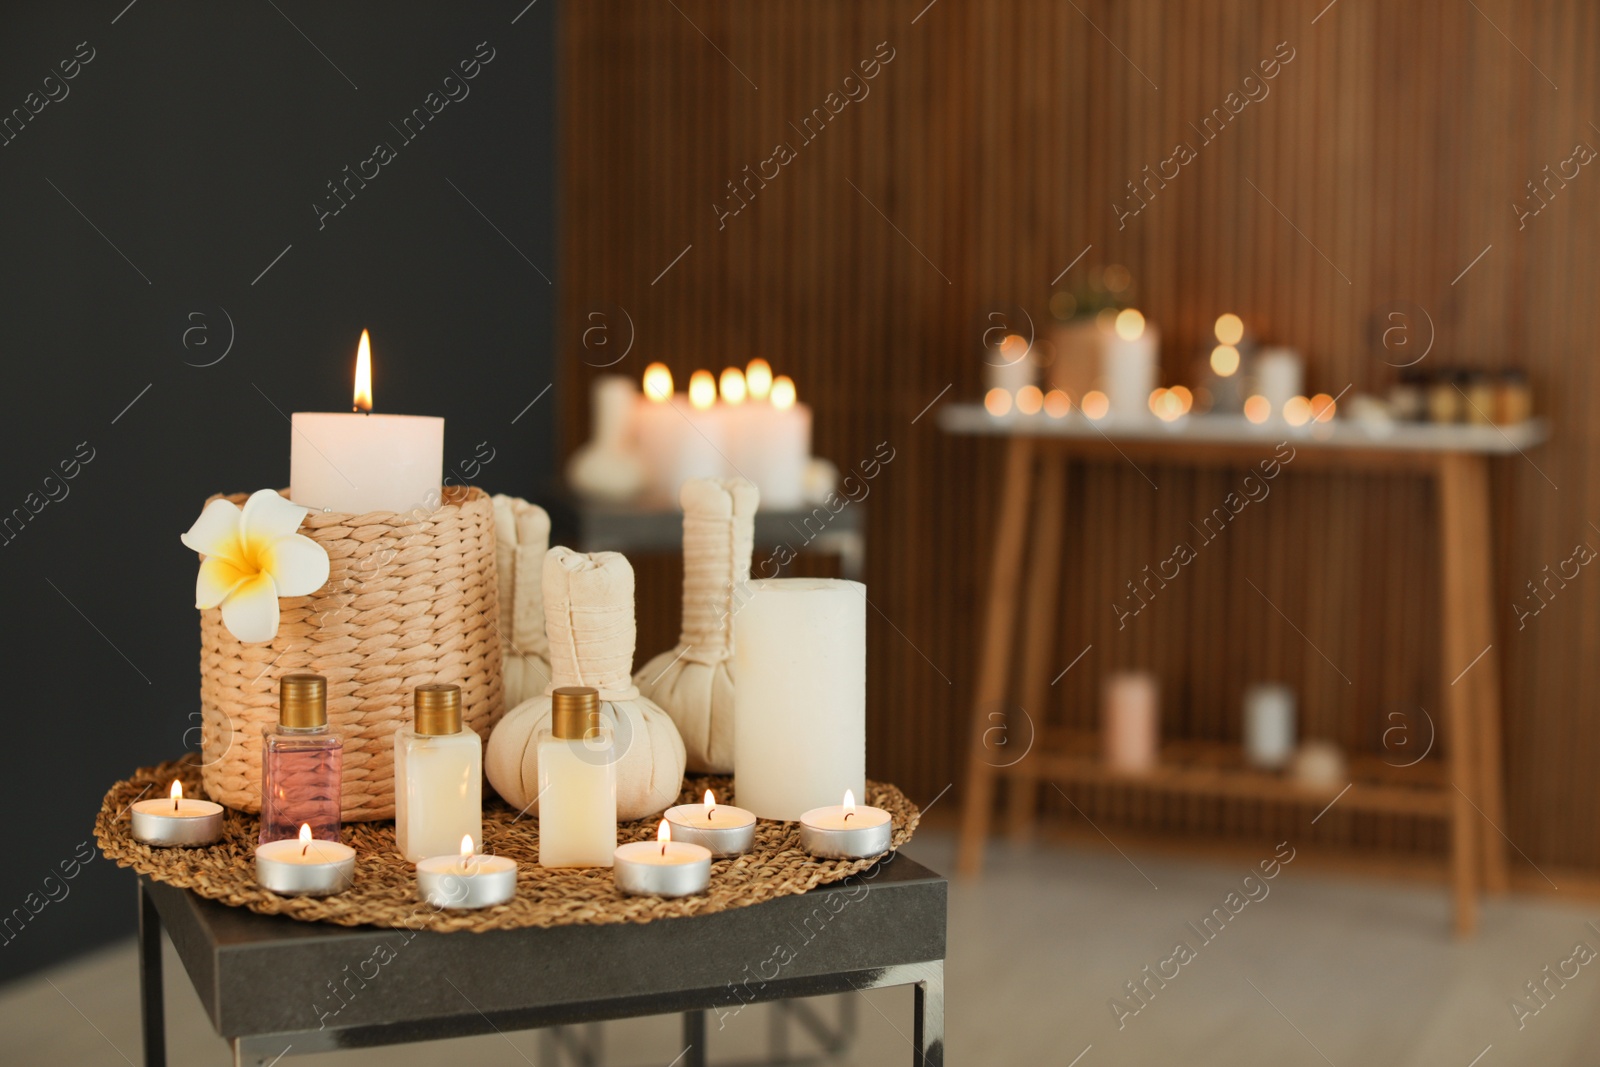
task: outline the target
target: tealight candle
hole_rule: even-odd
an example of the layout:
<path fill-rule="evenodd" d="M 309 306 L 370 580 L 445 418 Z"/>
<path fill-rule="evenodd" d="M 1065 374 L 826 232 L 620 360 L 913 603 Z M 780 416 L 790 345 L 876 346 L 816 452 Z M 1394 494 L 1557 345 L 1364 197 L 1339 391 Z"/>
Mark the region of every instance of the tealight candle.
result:
<path fill-rule="evenodd" d="M 255 851 L 256 880 L 264 888 L 285 896 L 324 896 L 336 894 L 350 888 L 354 880 L 356 850 L 340 842 L 313 839 L 310 824 L 302 824 L 298 839 L 273 841 L 259 846 Z"/>
<path fill-rule="evenodd" d="M 131 807 L 132 833 L 135 838 L 149 845 L 188 847 L 209 845 L 221 838 L 223 830 L 223 808 L 218 804 L 208 801 L 183 798 L 181 782 L 174 780 L 167 800 L 153 799 L 136 802 Z"/>
<path fill-rule="evenodd" d="M 800 843 L 807 852 L 818 858 L 868 858 L 889 851 L 893 824 L 887 811 L 871 806 L 857 806 L 852 791 L 847 790 L 842 805 L 818 808 L 805 812 L 800 819 Z"/>
<path fill-rule="evenodd" d="M 614 855 L 613 876 L 617 888 L 627 894 L 678 897 L 704 892 L 709 884 L 711 851 L 701 845 L 672 840 L 668 822 L 664 819 L 659 826 L 657 842 L 634 842 L 619 846 Z"/>
<path fill-rule="evenodd" d="M 417 863 L 417 879 L 419 894 L 425 902 L 437 908 L 478 908 L 502 904 L 512 899 L 515 894 L 517 875 L 517 863 L 506 857 L 474 854 L 472 837 L 463 836 L 459 857 L 445 856 L 427 858 Z"/>
<path fill-rule="evenodd" d="M 707 789 L 703 803 L 680 805 L 668 809 L 664 814 L 674 840 L 704 846 L 716 857 L 733 856 L 747 851 L 753 843 L 756 817 L 752 812 L 730 805 L 716 805 L 713 793 Z"/>

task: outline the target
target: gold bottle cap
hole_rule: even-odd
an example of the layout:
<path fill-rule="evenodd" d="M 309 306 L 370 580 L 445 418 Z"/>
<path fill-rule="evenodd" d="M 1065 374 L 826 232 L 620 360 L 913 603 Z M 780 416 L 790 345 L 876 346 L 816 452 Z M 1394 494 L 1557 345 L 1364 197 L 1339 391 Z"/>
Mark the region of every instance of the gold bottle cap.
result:
<path fill-rule="evenodd" d="M 416 687 L 414 729 L 418 735 L 442 735 L 458 733 L 462 728 L 461 694 L 460 687 L 454 684 L 429 684 Z"/>
<path fill-rule="evenodd" d="M 599 693 L 594 687 L 557 687 L 552 693 L 552 733 L 555 738 L 567 740 L 583 740 L 590 730 L 599 729 L 602 724 L 599 708 Z"/>
<path fill-rule="evenodd" d="M 308 728 L 325 727 L 327 723 L 326 692 L 326 681 L 323 676 L 307 672 L 297 672 L 284 675 L 280 678 L 280 699 L 279 726 L 291 728 Z"/>

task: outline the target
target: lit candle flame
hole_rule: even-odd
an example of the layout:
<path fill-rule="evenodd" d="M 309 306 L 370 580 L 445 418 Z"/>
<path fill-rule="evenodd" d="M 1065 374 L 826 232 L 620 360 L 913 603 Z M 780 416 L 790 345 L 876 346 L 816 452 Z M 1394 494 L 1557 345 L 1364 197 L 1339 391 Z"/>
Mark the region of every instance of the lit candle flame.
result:
<path fill-rule="evenodd" d="M 661 844 L 661 853 L 664 857 L 666 853 L 667 847 L 671 840 L 669 825 L 664 818 L 659 825 L 657 839 Z"/>
<path fill-rule="evenodd" d="M 182 797 L 182 788 L 180 780 L 173 781 L 169 795 L 173 802 L 174 811 L 178 811 Z"/>
<path fill-rule="evenodd" d="M 1092 420 L 1097 420 L 1106 416 L 1109 411 L 1109 399 L 1106 394 L 1098 390 L 1092 390 L 1083 396 L 1080 407 L 1083 413 Z"/>
<path fill-rule="evenodd" d="M 1237 315 L 1232 313 L 1225 313 L 1216 320 L 1214 327 L 1214 333 L 1217 340 L 1222 346 L 1235 346 L 1242 340 L 1244 333 L 1244 325 L 1241 318 Z"/>
<path fill-rule="evenodd" d="M 698 410 L 707 410 L 715 403 L 717 389 L 715 382 L 710 372 L 705 370 L 696 370 L 691 377 L 688 390 L 690 401 L 693 407 Z"/>
<path fill-rule="evenodd" d="M 460 855 L 463 862 L 467 861 L 473 855 L 474 851 L 473 841 L 470 835 L 464 835 L 461 842 L 460 849 Z"/>
<path fill-rule="evenodd" d="M 1010 412 L 1013 402 L 1010 392 L 1002 387 L 993 387 L 985 395 L 984 404 L 986 411 L 993 416 L 998 417 L 1005 416 Z"/>
<path fill-rule="evenodd" d="M 715 800 L 713 792 L 709 789 L 705 792 L 703 803 L 707 810 L 706 815 L 708 821 L 711 820 L 714 810 Z"/>
<path fill-rule="evenodd" d="M 781 375 L 774 379 L 770 392 L 770 401 L 773 407 L 778 410 L 785 410 L 790 408 L 796 403 L 797 395 L 795 385 L 792 379 L 785 375 Z"/>
<path fill-rule="evenodd" d="M 1114 324 L 1114 328 L 1117 335 L 1124 340 L 1135 340 L 1142 336 L 1145 330 L 1145 319 L 1141 312 L 1132 308 L 1127 308 L 1117 314 Z"/>
<path fill-rule="evenodd" d="M 302 823 L 298 836 L 298 840 L 303 844 L 302 855 L 306 855 L 309 849 L 309 846 L 313 839 L 312 831 L 308 823 Z"/>
<path fill-rule="evenodd" d="M 853 791 L 847 788 L 844 795 L 843 806 L 845 812 L 844 817 L 846 821 L 854 815 L 856 810 L 856 804 Z"/>
<path fill-rule="evenodd" d="M 1220 377 L 1230 377 L 1239 369 L 1240 361 L 1240 354 L 1238 349 L 1232 345 L 1220 344 L 1213 349 L 1210 358 L 1210 365 L 1213 371 Z"/>
<path fill-rule="evenodd" d="M 747 394 L 747 384 L 743 373 L 737 367 L 728 367 L 722 371 L 719 384 L 721 397 L 724 402 L 731 405 L 739 405 L 743 403 Z"/>
<path fill-rule="evenodd" d="M 643 392 L 652 402 L 664 402 L 670 400 L 674 392 L 674 384 L 670 370 L 663 363 L 655 362 L 646 367 L 643 378 Z"/>
<path fill-rule="evenodd" d="M 763 400 L 767 398 L 773 384 L 773 376 L 771 366 L 765 359 L 755 358 L 750 361 L 745 372 L 746 383 L 749 395 L 754 400 Z"/>
<path fill-rule="evenodd" d="M 371 370 L 370 341 L 368 331 L 363 328 L 358 348 L 353 399 L 353 410 L 369 414 L 373 406 L 373 398 Z"/>

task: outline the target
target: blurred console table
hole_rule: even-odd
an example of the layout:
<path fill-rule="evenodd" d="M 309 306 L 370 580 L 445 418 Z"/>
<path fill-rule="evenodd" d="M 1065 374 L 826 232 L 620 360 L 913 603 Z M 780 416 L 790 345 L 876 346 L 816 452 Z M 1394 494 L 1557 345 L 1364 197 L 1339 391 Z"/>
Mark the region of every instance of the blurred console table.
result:
<path fill-rule="evenodd" d="M 1456 929 L 1467 934 L 1476 928 L 1479 891 L 1502 892 L 1508 887 L 1501 766 L 1500 674 L 1493 616 L 1489 460 L 1537 446 L 1548 434 L 1542 419 L 1514 426 L 1394 424 L 1382 435 L 1344 420 L 1299 430 L 1255 425 L 1238 416 L 1196 416 L 1177 424 L 1092 422 L 1076 412 L 1061 420 L 1042 415 L 990 416 L 980 405 L 949 405 L 940 412 L 940 426 L 950 434 L 1003 437 L 1006 451 L 975 697 L 958 867 L 966 874 L 980 871 L 999 778 L 1009 779 L 1008 819 L 1019 838 L 1032 830 L 1040 782 L 1089 783 L 1113 781 L 1160 793 L 1273 802 L 1319 809 L 1335 798 L 1331 792 L 1308 789 L 1280 775 L 1248 768 L 1234 746 L 1183 742 L 1163 743 L 1160 766 L 1143 776 L 1118 773 L 1102 764 L 1094 735 L 1041 735 L 1034 747 L 1012 766 L 996 767 L 984 758 L 984 735 L 994 727 L 990 712 L 1014 695 L 1023 707 L 1046 705 L 1048 660 L 1055 633 L 1066 476 L 1069 462 L 1148 461 L 1204 467 L 1243 467 L 1267 458 L 1278 441 L 1287 438 L 1296 450 L 1294 469 L 1354 469 L 1422 475 L 1432 480 L 1439 504 L 1440 590 L 1440 673 L 1448 756 L 1443 765 L 1396 768 L 1379 759 L 1350 759 L 1351 786 L 1337 798 L 1342 805 L 1364 811 L 1437 817 L 1449 826 L 1450 870 Z M 1010 655 L 1020 616 L 1025 627 L 1019 693 L 1010 693 Z M 1024 559 L 1033 561 L 1023 604 Z"/>
<path fill-rule="evenodd" d="M 565 491 L 538 498 L 552 520 L 552 541 L 582 552 L 606 551 L 677 554 L 681 552 L 683 514 L 678 504 L 661 499 L 622 503 L 609 503 L 587 500 Z M 859 582 L 863 571 L 866 539 L 863 504 L 851 502 L 832 513 L 826 506 L 788 510 L 758 509 L 755 517 L 754 546 L 758 563 L 780 545 L 787 545 L 797 553 L 812 552 L 835 555 L 839 559 L 840 577 Z M 756 577 L 771 577 L 762 570 Z"/>

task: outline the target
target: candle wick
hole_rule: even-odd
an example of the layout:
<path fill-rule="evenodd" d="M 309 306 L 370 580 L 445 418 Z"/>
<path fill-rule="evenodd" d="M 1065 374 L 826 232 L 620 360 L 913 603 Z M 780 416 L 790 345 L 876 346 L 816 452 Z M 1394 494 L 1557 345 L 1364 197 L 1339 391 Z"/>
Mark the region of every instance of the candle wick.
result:
<path fill-rule="evenodd" d="M 707 812 L 707 820 L 710 821 L 712 820 L 715 809 L 710 807 Z"/>
<path fill-rule="evenodd" d="M 179 807 L 180 803 L 179 799 L 175 797 L 173 800 L 174 810 L 175 812 L 179 811 Z"/>
<path fill-rule="evenodd" d="M 855 814 L 852 810 L 852 812 L 846 812 L 843 818 L 845 822 L 846 821 Z"/>
<path fill-rule="evenodd" d="M 664 841 L 661 847 L 661 855 L 664 857 L 666 853 L 667 845 Z"/>
<path fill-rule="evenodd" d="M 303 857 L 307 855 L 310 846 L 310 842 L 306 842 L 308 843 L 303 847 L 302 854 Z"/>

